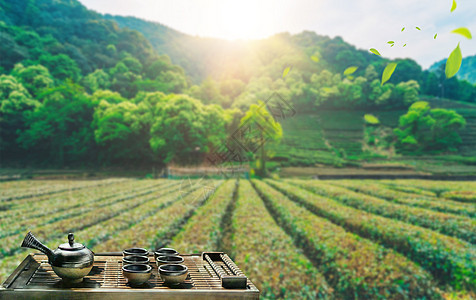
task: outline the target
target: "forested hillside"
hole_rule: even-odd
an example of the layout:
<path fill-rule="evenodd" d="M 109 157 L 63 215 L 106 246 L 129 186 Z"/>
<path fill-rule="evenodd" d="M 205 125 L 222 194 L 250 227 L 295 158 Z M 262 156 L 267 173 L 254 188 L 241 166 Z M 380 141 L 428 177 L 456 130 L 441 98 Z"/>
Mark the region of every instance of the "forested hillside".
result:
<path fill-rule="evenodd" d="M 432 154 L 454 152 L 469 144 L 458 135 L 472 117 L 472 111 L 464 117 L 456 113 L 418 102 L 422 95 L 441 96 L 470 103 L 476 101 L 476 86 L 455 78 L 445 79 L 443 73 L 425 71 L 412 59 L 396 59 L 397 67 L 388 83 L 381 84 L 381 75 L 389 60 L 352 46 L 339 37 L 332 38 L 307 31 L 294 35 L 282 33 L 263 40 L 234 42 L 190 36 L 158 24 L 129 17 L 104 16 L 89 10 L 77 1 L 31 0 L 10 1 L 0 0 L 0 99 L 1 127 L 0 138 L 2 163 L 48 166 L 140 166 L 202 163 L 211 149 L 223 144 L 240 123 L 248 109 L 277 93 L 297 111 L 296 121 L 309 122 L 309 128 L 322 128 L 324 139 L 315 142 L 325 145 L 326 157 L 331 156 L 333 160 L 309 160 L 304 152 L 287 161 L 291 165 L 313 165 L 318 162 L 337 166 L 356 165 L 359 160 L 398 154 Z M 346 111 L 360 111 L 341 124 L 358 124 L 352 137 L 342 136 L 336 140 L 326 134 L 337 120 L 329 120 L 326 116 L 342 119 Z M 284 123 L 284 131 L 278 139 L 286 141 L 279 147 L 268 152 L 281 154 L 292 134 Z M 294 154 L 305 148 L 305 139 L 293 141 Z M 387 124 L 383 111 L 394 111 L 392 125 L 376 126 Z M 324 115 L 318 123 L 311 123 L 304 115 Z M 443 145 L 436 143 L 439 131 L 448 133 Z M 411 128 L 425 128 L 433 133 L 430 138 Z M 408 112 L 409 116 L 417 112 L 418 118 L 397 119 Z M 373 114 L 378 117 L 376 122 L 368 115 Z M 330 110 L 337 114 L 325 114 Z"/>
<path fill-rule="evenodd" d="M 386 60 L 382 60 L 368 51 L 358 50 L 338 37 L 332 39 L 312 32 L 305 32 L 292 36 L 284 34 L 260 41 L 245 42 L 241 41 L 232 42 L 218 39 L 195 37 L 178 32 L 161 24 L 130 17 L 105 15 L 107 19 L 115 20 L 121 27 L 134 29 L 144 34 L 158 52 L 166 54 L 171 57 L 172 61 L 183 67 L 195 82 L 199 82 L 209 76 L 219 80 L 225 78 L 238 76 L 246 81 L 253 76 L 260 76 L 262 72 L 255 73 L 266 56 L 265 66 L 273 62 L 273 55 L 277 55 L 282 62 L 292 63 L 297 61 L 288 59 L 295 58 L 304 53 L 307 57 L 319 51 L 319 59 L 326 61 L 319 66 L 319 70 L 326 69 L 332 72 L 343 72 L 349 65 L 358 66 L 361 72 L 356 74 L 361 75 L 368 65 L 372 64 L 380 75 L 383 70 Z M 443 97 L 476 103 L 476 90 L 474 86 L 474 74 L 476 67 L 473 62 L 473 57 L 466 57 L 463 62 L 457 78 L 465 79 L 472 83 L 445 78 L 444 69 L 440 70 L 435 66 L 443 65 L 445 61 L 438 62 L 429 69 L 433 72 L 424 71 L 415 61 L 409 59 L 397 60 L 399 64 L 390 82 L 395 84 L 402 81 L 415 80 L 419 83 L 421 94 Z M 279 57 L 279 53 L 286 54 L 286 58 Z M 289 51 L 280 51 L 279 47 L 283 47 Z M 238 62 L 248 67 L 237 66 Z M 262 51 L 267 48 L 270 52 Z"/>

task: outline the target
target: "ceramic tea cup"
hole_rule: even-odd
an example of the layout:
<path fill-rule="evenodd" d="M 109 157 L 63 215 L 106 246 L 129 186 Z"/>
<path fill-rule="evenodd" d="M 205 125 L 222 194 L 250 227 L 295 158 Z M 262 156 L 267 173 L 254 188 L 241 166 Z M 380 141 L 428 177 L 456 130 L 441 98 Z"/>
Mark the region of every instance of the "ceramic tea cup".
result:
<path fill-rule="evenodd" d="M 159 271 L 160 277 L 161 277 L 165 284 L 176 285 L 184 282 L 186 278 L 188 273 L 188 269 L 185 265 L 179 264 L 167 264 L 159 266 Z"/>
<path fill-rule="evenodd" d="M 131 255 L 127 255 L 129 256 L 124 256 L 122 260 L 123 261 L 123 265 L 134 264 L 143 264 L 148 265 L 149 263 L 149 259 L 147 256 Z"/>
<path fill-rule="evenodd" d="M 158 256 L 178 256 L 179 254 L 175 249 L 169 248 L 160 248 L 154 252 L 154 256 L 156 260 Z"/>
<path fill-rule="evenodd" d="M 151 276 L 152 267 L 148 265 L 140 264 L 129 264 L 131 265 L 126 265 L 122 267 L 123 276 L 127 279 L 128 283 L 133 286 L 138 286 L 143 284 L 149 280 Z"/>
<path fill-rule="evenodd" d="M 156 262 L 157 266 L 165 265 L 166 264 L 181 264 L 185 261 L 184 260 L 181 256 L 159 256 L 156 258 Z"/>
<path fill-rule="evenodd" d="M 135 255 L 144 256 L 148 256 L 149 252 L 147 249 L 143 248 L 132 247 L 134 248 L 130 248 L 123 250 L 123 256 Z"/>

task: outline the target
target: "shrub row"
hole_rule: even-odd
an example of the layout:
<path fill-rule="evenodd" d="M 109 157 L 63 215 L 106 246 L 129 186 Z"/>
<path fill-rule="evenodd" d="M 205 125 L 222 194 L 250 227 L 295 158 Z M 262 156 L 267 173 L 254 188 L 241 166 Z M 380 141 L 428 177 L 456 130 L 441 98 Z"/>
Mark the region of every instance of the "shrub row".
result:
<path fill-rule="evenodd" d="M 124 187 L 106 187 L 79 192 L 72 195 L 64 196 L 59 199 L 55 198 L 47 201 L 35 202 L 30 205 L 22 205 L 22 208 L 10 211 L 11 215 L 3 217 L 0 227 L 0 238 L 12 235 L 31 227 L 45 225 L 60 220 L 77 216 L 102 206 L 111 204 L 122 201 L 125 198 L 136 197 L 149 194 L 168 182 L 162 181 L 158 184 L 134 184 L 124 184 Z"/>
<path fill-rule="evenodd" d="M 440 200 L 437 198 L 430 197 L 393 190 L 382 184 L 365 182 L 363 181 L 356 181 L 344 180 L 342 181 L 332 181 L 331 184 L 347 188 L 357 192 L 363 193 L 383 199 L 410 206 L 419 207 L 441 212 L 446 213 L 452 213 L 469 217 L 476 218 L 476 206 L 469 204 L 446 200 Z"/>
<path fill-rule="evenodd" d="M 429 197 L 437 197 L 436 193 L 433 192 L 429 190 L 426 190 L 419 188 L 411 186 L 404 185 L 402 184 L 398 184 L 392 180 L 382 180 L 378 182 L 382 184 L 383 184 L 387 187 L 393 190 L 409 193 L 416 194 Z"/>
<path fill-rule="evenodd" d="M 260 194 L 267 204 L 270 210 L 276 217 L 280 225 L 285 228 L 298 244 L 309 252 L 330 284 L 334 288 L 336 297 L 344 299 L 391 299 L 414 298 L 438 298 L 439 294 L 431 276 L 414 263 L 399 254 L 346 231 L 341 227 L 332 223 L 328 220 L 319 217 L 302 207 L 289 200 L 287 197 L 263 182 L 259 181 L 253 181 Z M 286 184 L 287 188 L 293 189 Z"/>
<path fill-rule="evenodd" d="M 177 184 L 172 184 L 161 189 L 161 193 L 154 201 L 150 201 L 122 213 L 105 221 L 86 228 L 80 231 L 75 232 L 75 236 L 84 244 L 92 250 L 96 251 L 95 246 L 110 239 L 113 235 L 117 235 L 124 230 L 128 229 L 132 226 L 157 213 L 161 210 L 169 206 L 180 199 L 180 194 L 178 193 L 179 187 Z"/>
<path fill-rule="evenodd" d="M 18 191 L 14 191 L 5 193 L 2 193 L 2 197 L 0 198 L 0 202 L 7 201 L 18 200 L 35 197 L 46 196 L 54 194 L 59 193 L 93 187 L 99 186 L 103 186 L 116 183 L 122 182 L 128 179 L 106 179 L 93 182 L 89 181 L 87 183 L 75 181 L 70 181 L 65 183 L 52 185 L 47 185 L 39 187 L 22 190 L 22 193 L 18 193 Z"/>
<path fill-rule="evenodd" d="M 166 243 L 168 239 L 172 238 L 185 220 L 199 207 L 200 207 L 211 194 L 199 188 L 185 195 L 181 196 L 179 201 L 175 202 L 171 205 L 155 214 L 143 219 L 141 222 L 135 224 L 128 229 L 114 234 L 110 238 L 107 242 L 99 244 L 94 249 L 99 252 L 112 251 L 119 251 L 131 247 L 141 247 L 154 249 Z M 182 249 L 177 249 L 180 253 Z"/>
<path fill-rule="evenodd" d="M 400 180 L 395 182 L 391 181 L 383 181 L 383 183 L 396 190 L 406 191 L 425 195 L 430 194 L 433 196 L 438 196 L 443 200 L 450 200 L 469 203 L 476 203 L 476 184 L 473 182 L 444 182 L 420 181 L 413 182 Z M 415 186 L 406 186 L 410 184 Z"/>
<path fill-rule="evenodd" d="M 391 184 L 417 188 L 420 189 L 433 192 L 439 197 L 446 192 L 459 192 L 463 191 L 464 193 L 475 194 L 476 192 L 476 182 L 472 181 L 445 181 L 423 180 L 395 180 L 390 182 Z M 461 201 L 465 202 L 466 200 L 463 198 L 459 199 L 455 197 L 453 200 Z"/>
<path fill-rule="evenodd" d="M 248 181 L 241 180 L 239 186 L 237 200 L 232 222 L 233 234 L 233 256 L 238 265 L 243 267 L 243 270 L 257 285 L 265 299 L 304 299 L 331 298 L 332 292 L 324 278 L 304 255 L 293 245 L 293 241 L 276 223 L 266 209 L 263 203 Z"/>
<path fill-rule="evenodd" d="M 469 243 L 416 226 L 399 221 L 378 216 L 343 205 L 333 200 L 315 194 L 284 182 L 269 181 L 269 183 L 303 205 L 317 215 L 324 217 L 354 233 L 379 243 L 388 248 L 392 248 L 403 254 L 430 272 L 440 283 L 450 285 L 457 289 L 467 288 L 469 290 L 476 290 L 476 249 Z"/>
<path fill-rule="evenodd" d="M 293 180 L 292 182 L 297 184 L 313 192 L 336 200 L 349 206 L 369 212 L 402 221 L 434 230 L 447 235 L 456 237 L 472 243 L 476 243 L 476 221 L 467 217 L 444 213 L 393 203 L 371 196 L 351 191 L 345 188 L 335 186 L 315 180 L 311 181 Z"/>
<path fill-rule="evenodd" d="M 206 203 L 196 211 L 194 215 L 187 223 L 179 234 L 174 237 L 170 246 L 184 253 L 199 253 L 205 251 L 218 251 L 219 241 L 222 235 L 221 222 L 227 207 L 231 200 L 236 186 L 236 181 L 229 180 L 224 183 L 214 192 Z"/>
<path fill-rule="evenodd" d="M 476 202 L 476 189 L 473 191 L 451 191 L 445 192 L 441 194 L 441 197 L 452 200 L 458 201 L 472 203 L 473 207 Z"/>

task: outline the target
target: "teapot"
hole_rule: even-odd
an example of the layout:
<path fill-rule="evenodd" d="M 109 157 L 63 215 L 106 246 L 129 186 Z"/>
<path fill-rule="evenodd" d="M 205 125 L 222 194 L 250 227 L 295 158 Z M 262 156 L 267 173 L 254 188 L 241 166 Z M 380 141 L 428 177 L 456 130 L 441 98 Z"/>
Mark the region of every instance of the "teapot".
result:
<path fill-rule="evenodd" d="M 30 231 L 25 237 L 21 246 L 38 250 L 47 255 L 48 261 L 55 273 L 65 281 L 72 283 L 82 282 L 83 278 L 91 271 L 94 261 L 94 253 L 83 245 L 75 242 L 73 233 L 68 233 L 68 242 L 60 245 L 56 250 L 52 250 L 40 242 Z"/>

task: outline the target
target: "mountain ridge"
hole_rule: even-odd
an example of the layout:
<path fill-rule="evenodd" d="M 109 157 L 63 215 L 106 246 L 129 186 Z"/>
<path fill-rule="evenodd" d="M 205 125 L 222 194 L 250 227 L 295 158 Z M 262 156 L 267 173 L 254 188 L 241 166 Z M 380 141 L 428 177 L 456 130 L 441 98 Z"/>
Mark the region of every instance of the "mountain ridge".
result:
<path fill-rule="evenodd" d="M 467 80 L 469 82 L 473 84 L 476 84 L 476 53 L 475 55 L 467 56 L 462 59 L 462 63 L 460 69 L 456 75 L 459 79 Z M 429 70 L 433 72 L 437 71 L 439 67 L 445 64 L 447 59 L 443 59 L 441 60 L 436 62 L 430 66 Z"/>

